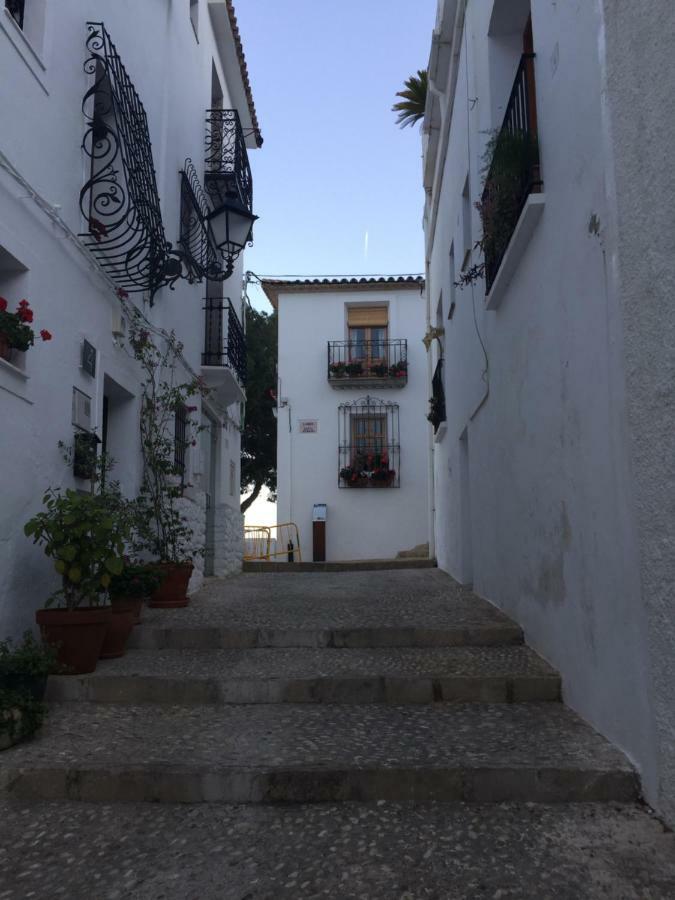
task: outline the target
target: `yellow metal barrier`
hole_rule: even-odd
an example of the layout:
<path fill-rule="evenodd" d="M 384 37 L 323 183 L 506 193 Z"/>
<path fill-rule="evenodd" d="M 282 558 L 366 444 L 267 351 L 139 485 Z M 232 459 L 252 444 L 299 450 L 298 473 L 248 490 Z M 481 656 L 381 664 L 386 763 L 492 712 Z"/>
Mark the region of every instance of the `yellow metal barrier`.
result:
<path fill-rule="evenodd" d="M 248 526 L 244 528 L 245 546 L 244 560 L 271 560 L 278 557 L 285 557 L 289 562 L 302 561 L 299 533 L 296 523 L 289 522 L 271 526 Z"/>

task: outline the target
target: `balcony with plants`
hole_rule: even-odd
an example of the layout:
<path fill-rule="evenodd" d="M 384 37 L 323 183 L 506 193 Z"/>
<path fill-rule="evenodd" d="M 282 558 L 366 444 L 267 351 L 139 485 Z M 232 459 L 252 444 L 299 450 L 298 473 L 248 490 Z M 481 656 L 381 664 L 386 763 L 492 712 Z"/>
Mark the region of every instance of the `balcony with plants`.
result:
<path fill-rule="evenodd" d="M 392 340 L 334 341 L 328 343 L 328 358 L 327 375 L 329 384 L 335 389 L 364 388 L 403 388 L 407 383 L 408 373 L 407 340 Z"/>

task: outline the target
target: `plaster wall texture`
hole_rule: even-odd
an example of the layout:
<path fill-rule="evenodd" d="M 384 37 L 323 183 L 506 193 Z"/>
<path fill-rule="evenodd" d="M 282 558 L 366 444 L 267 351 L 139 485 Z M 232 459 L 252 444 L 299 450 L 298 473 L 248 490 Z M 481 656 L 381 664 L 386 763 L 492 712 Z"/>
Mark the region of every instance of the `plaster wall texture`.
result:
<path fill-rule="evenodd" d="M 53 341 L 37 344 L 25 355 L 15 355 L 12 366 L 0 363 L 0 415 L 4 424 L 0 436 L 0 638 L 33 626 L 35 611 L 57 587 L 57 577 L 42 551 L 22 535 L 23 522 L 40 509 L 43 492 L 49 485 L 87 489 L 88 483 L 74 478 L 57 447 L 58 440 L 72 443 L 72 391 L 75 386 L 92 398 L 92 422 L 100 437 L 104 394 L 109 397 L 109 450 L 117 462 L 113 474 L 128 497 L 134 495 L 141 481 L 141 462 L 138 429 L 140 373 L 111 329 L 121 310 L 113 289 L 59 227 L 27 196 L 27 190 L 0 166 L 0 293 L 12 305 L 26 296 L 35 310 L 35 325 L 52 331 Z M 201 2 L 199 44 L 195 38 L 187 7 L 151 0 L 143 5 L 125 0 L 85 3 L 69 0 L 44 6 L 44 21 L 36 23 L 31 47 L 4 8 L 0 9 L 0 151 L 33 189 L 57 207 L 61 219 L 76 234 L 86 229 L 77 201 L 88 170 L 80 145 L 86 129 L 80 103 L 90 83 L 83 70 L 87 19 L 104 22 L 146 109 L 166 235 L 175 244 L 179 236 L 179 170 L 188 155 L 201 170 L 204 140 L 204 112 L 211 104 L 212 65 L 220 74 L 226 108 L 231 101 L 206 2 Z M 131 296 L 155 328 L 175 329 L 189 368 L 199 375 L 203 342 L 203 286 L 178 281 L 175 291 L 161 289 L 152 308 L 137 295 Z M 208 410 L 220 432 L 216 457 L 219 489 L 228 493 L 215 501 L 236 511 L 220 514 L 235 523 L 239 498 L 239 408 L 213 396 L 208 399 Z M 204 465 L 197 445 L 187 453 L 187 480 L 192 484 L 184 504 L 204 544 Z M 96 377 L 92 378 L 80 368 L 81 343 L 86 338 L 97 350 Z M 224 288 L 239 309 L 242 262 Z M 229 463 L 235 464 L 236 493 L 229 498 Z M 237 545 L 232 524 L 229 544 Z M 190 377 L 186 368 L 178 378 Z"/>
<path fill-rule="evenodd" d="M 675 564 L 675 318 L 672 299 L 675 294 L 674 223 L 675 179 L 667 175 L 675 134 L 675 63 L 671 54 L 675 34 L 675 11 L 667 0 L 650 3 L 649 15 L 628 0 L 604 0 L 604 62 L 607 138 L 613 152 L 612 218 L 609 225 L 613 249 L 610 272 L 621 310 L 634 503 L 634 527 L 636 531 L 640 590 L 647 618 L 650 680 L 649 700 L 654 715 L 657 774 L 652 794 L 670 822 L 675 822 Z"/>
<path fill-rule="evenodd" d="M 669 495 L 645 537 L 636 527 L 630 411 L 632 382 L 639 384 L 632 405 L 645 430 L 636 432 L 647 484 L 637 497 L 648 520 L 658 483 L 672 484 L 672 462 L 665 462 L 667 408 L 672 426 L 671 342 L 655 323 L 672 316 L 659 292 L 672 290 L 670 275 L 662 281 L 634 345 L 635 358 L 624 357 L 625 315 L 614 285 L 621 250 L 612 226 L 611 147 L 607 146 L 607 108 L 618 86 L 607 82 L 602 63 L 603 19 L 600 3 L 569 4 L 532 0 L 538 128 L 545 208 L 497 310 L 486 310 L 483 283 L 461 290 L 453 287 L 464 245 L 462 189 L 469 174 L 472 241 L 480 238 L 481 226 L 474 204 L 483 190 L 485 140 L 501 123 L 520 55 L 528 5 L 468 1 L 453 96 L 440 96 L 440 133 L 449 125 L 447 153 L 439 152 L 435 180 L 425 211 L 430 318 L 443 294 L 447 431 L 434 448 L 435 539 L 438 564 L 522 623 L 530 643 L 562 672 L 566 702 L 630 755 L 640 768 L 648 800 L 656 801 L 659 769 L 651 704 L 653 688 L 649 628 L 640 560 L 642 538 L 662 568 L 650 591 L 663 619 L 672 593 L 672 514 Z M 630 297 L 653 296 L 660 272 L 672 265 L 662 248 L 673 236 L 673 224 L 662 220 L 672 205 L 664 203 L 653 180 L 648 194 L 636 185 L 618 206 L 633 259 L 643 260 Z M 613 141 L 632 140 L 623 152 L 639 168 L 643 92 L 629 99 L 630 73 L 621 82 L 626 93 L 618 99 L 626 132 Z M 665 165 L 667 142 L 651 144 L 655 168 L 642 173 L 639 185 L 656 178 L 656 159 Z M 634 209 L 641 209 L 655 243 L 637 237 Z M 663 690 L 663 736 L 672 741 L 672 713 L 666 712 L 669 688 Z M 656 374 L 649 365 L 654 346 L 668 360 Z M 649 104 L 654 132 L 664 113 L 657 99 Z M 630 26 L 615 35 L 625 54 L 634 32 Z M 650 72 L 673 65 L 663 49 Z M 642 24 L 646 48 L 658 19 Z M 455 2 L 439 3 L 439 15 L 453 11 Z M 673 639 L 664 628 L 662 658 Z M 451 274 L 450 251 L 454 244 L 455 278 Z M 452 320 L 447 318 L 452 300 L 457 304 Z M 619 67 L 622 53 L 607 57 Z"/>
<path fill-rule="evenodd" d="M 327 503 L 326 560 L 387 558 L 428 541 L 427 498 L 428 461 L 426 412 L 428 407 L 425 352 L 422 340 L 425 330 L 423 299 L 417 286 L 413 289 L 321 292 L 309 293 L 284 293 L 279 300 L 279 398 L 289 403 L 278 410 L 278 523 L 292 521 L 298 524 L 303 560 L 312 559 L 312 515 L 314 503 Z M 400 425 L 400 488 L 374 490 L 338 488 L 338 406 L 367 395 L 399 404 Z M 347 339 L 345 304 L 377 305 L 385 303 L 389 306 L 389 339 L 407 339 L 408 384 L 400 389 L 375 388 L 336 390 L 327 381 L 327 342 Z M 318 434 L 299 434 L 298 422 L 304 419 L 318 419 Z"/>

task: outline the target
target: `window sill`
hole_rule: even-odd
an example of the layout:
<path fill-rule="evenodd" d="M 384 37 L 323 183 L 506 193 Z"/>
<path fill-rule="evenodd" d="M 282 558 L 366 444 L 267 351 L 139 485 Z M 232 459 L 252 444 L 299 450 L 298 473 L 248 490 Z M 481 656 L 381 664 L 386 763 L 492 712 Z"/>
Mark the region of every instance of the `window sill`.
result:
<path fill-rule="evenodd" d="M 5 6 L 0 12 L 0 31 L 4 32 L 32 74 L 47 95 L 49 93 L 45 80 L 46 66 L 33 46 Z"/>
<path fill-rule="evenodd" d="M 503 298 L 544 210 L 546 198 L 545 193 L 534 193 L 529 195 L 515 229 L 490 291 L 486 296 L 486 309 L 495 310 L 499 308 Z"/>
<path fill-rule="evenodd" d="M 447 423 L 443 421 L 439 426 L 438 430 L 434 433 L 434 443 L 441 443 L 447 431 Z"/>

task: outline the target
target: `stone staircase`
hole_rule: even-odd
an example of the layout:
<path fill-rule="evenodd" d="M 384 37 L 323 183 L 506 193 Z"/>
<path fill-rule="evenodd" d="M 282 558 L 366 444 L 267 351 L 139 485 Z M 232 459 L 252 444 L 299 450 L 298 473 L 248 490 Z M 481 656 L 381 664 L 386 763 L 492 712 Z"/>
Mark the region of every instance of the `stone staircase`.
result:
<path fill-rule="evenodd" d="M 636 776 L 625 757 L 561 704 L 559 676 L 524 644 L 521 630 L 492 607 L 436 570 L 398 568 L 391 570 L 247 574 L 231 581 L 210 583 L 186 610 L 147 611 L 127 657 L 102 663 L 92 676 L 50 678 L 51 715 L 42 737 L 1 754 L 0 787 L 15 797 L 52 800 L 252 803 L 342 801 L 435 801 L 494 802 L 633 801 L 639 796 Z"/>

